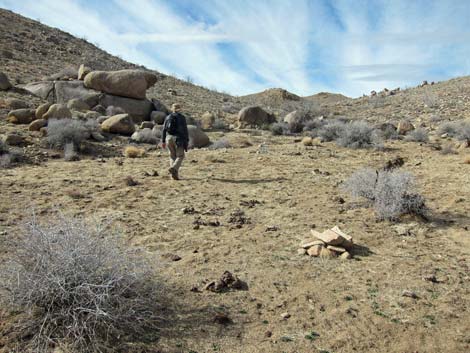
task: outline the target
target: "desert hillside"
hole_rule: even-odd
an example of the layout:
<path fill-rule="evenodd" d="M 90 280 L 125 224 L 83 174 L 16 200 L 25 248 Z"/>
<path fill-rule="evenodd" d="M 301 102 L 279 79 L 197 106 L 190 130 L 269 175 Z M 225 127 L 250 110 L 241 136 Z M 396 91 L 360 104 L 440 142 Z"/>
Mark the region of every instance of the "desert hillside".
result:
<path fill-rule="evenodd" d="M 99 352 L 146 353 L 271 353 L 292 352 L 301 353 L 461 353 L 470 351 L 470 77 L 393 91 L 387 90 L 356 99 L 324 92 L 303 98 L 279 87 L 237 98 L 123 61 L 85 41 L 0 8 L 0 353 L 82 353 Z M 160 149 L 162 124 L 172 103 L 180 102 L 189 124 L 190 142 L 178 180 L 170 179 L 168 151 Z"/>

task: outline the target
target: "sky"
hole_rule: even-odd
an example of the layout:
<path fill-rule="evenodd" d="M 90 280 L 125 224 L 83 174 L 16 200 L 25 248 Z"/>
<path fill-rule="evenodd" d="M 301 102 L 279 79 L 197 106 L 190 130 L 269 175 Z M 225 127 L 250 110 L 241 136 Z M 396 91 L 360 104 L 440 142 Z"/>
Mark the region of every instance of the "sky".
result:
<path fill-rule="evenodd" d="M 208 87 L 234 95 L 244 95 L 279 86 L 303 97 L 325 91 L 357 97 L 372 90 L 415 86 L 424 80 L 439 81 L 470 74 L 470 1 L 462 0 L 224 0 L 0 0 L 0 6 L 87 40 L 114 55 L 118 55 L 128 61 Z"/>

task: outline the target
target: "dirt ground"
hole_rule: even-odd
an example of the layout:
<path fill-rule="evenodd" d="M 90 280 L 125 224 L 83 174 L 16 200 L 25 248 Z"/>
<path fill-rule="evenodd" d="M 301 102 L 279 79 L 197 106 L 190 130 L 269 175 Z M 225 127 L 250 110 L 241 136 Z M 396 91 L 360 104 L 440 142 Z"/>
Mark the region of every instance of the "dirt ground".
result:
<path fill-rule="evenodd" d="M 251 140 L 253 147 L 219 150 L 191 150 L 181 170 L 182 181 L 171 181 L 167 174 L 167 155 L 157 150 L 150 151 L 145 158 L 83 159 L 77 162 L 51 160 L 38 166 L 23 166 L 0 171 L 0 241 L 15 237 L 19 224 L 29 218 L 33 209 L 43 220 L 53 217 L 58 209 L 72 215 L 102 218 L 114 218 L 130 247 L 143 247 L 151 260 L 157 262 L 160 276 L 174 312 L 161 332 L 156 352 L 398 352 L 402 353 L 465 352 L 470 350 L 470 218 L 470 164 L 463 164 L 464 154 L 443 155 L 426 145 L 396 141 L 388 145 L 389 151 L 353 150 L 340 148 L 330 142 L 307 148 L 291 138 L 229 133 L 225 137 L 230 141 Z M 342 192 L 338 185 L 355 170 L 367 166 L 378 168 L 397 155 L 405 159 L 404 169 L 414 174 L 432 212 L 430 223 L 410 218 L 398 223 L 409 234 L 401 235 L 400 227 L 390 222 L 376 222 L 373 212 Z M 322 259 L 297 254 L 299 243 L 308 238 L 311 227 L 321 231 L 336 225 L 352 236 L 358 247 L 352 260 Z M 226 269 L 247 283 L 249 289 L 215 293 L 204 290 L 204 283 L 220 277 Z M 221 325 L 214 318 L 222 312 L 232 321 Z M 137 186 L 127 186 L 124 180 L 128 175 L 138 182 Z M 415 292 L 418 298 L 402 296 L 404 290 Z M 178 255 L 182 259 L 174 262 L 169 254 Z M 436 281 L 425 280 L 428 275 L 435 275 Z M 345 204 L 338 203 L 338 195 L 345 199 Z M 232 217 L 240 223 L 229 223 Z M 262 141 L 267 147 L 258 148 Z"/>

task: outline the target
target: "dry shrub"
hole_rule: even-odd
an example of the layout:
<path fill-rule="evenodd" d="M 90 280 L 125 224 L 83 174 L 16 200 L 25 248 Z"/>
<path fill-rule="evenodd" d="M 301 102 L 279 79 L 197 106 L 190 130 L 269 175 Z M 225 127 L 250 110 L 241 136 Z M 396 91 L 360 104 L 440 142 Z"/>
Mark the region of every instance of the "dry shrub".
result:
<path fill-rule="evenodd" d="M 451 144 L 445 144 L 440 151 L 440 153 L 444 155 L 457 154 L 457 153 L 454 148 Z"/>
<path fill-rule="evenodd" d="M 423 128 L 418 128 L 412 131 L 411 131 L 406 135 L 405 139 L 406 141 L 417 142 L 427 143 L 429 140 L 428 132 Z"/>
<path fill-rule="evenodd" d="M 470 122 L 466 121 L 459 121 L 455 122 L 447 122 L 443 124 L 439 127 L 439 134 L 446 134 L 451 137 L 454 137 L 462 141 L 470 141 Z"/>
<path fill-rule="evenodd" d="M 126 146 L 124 150 L 124 156 L 130 158 L 139 158 L 144 156 L 145 154 L 145 149 L 140 148 L 133 146 Z"/>
<path fill-rule="evenodd" d="M 367 199 L 374 209 L 376 213 L 377 218 L 381 220 L 398 220 L 401 215 L 408 214 L 416 215 L 425 218 L 428 210 L 423 197 L 415 191 L 415 183 L 414 178 L 410 173 L 398 171 L 378 171 L 370 169 L 364 169 L 356 172 L 347 179 L 343 184 L 343 188 L 347 191 L 354 197 L 361 197 Z"/>
<path fill-rule="evenodd" d="M 328 122 L 323 126 L 321 127 L 317 133 L 317 136 L 321 138 L 321 140 L 325 142 L 334 141 L 338 139 L 341 135 L 342 134 L 346 124 L 343 121 L 339 120 L 335 120 Z"/>
<path fill-rule="evenodd" d="M 216 141 L 209 146 L 210 151 L 211 150 L 214 150 L 226 148 L 230 148 L 231 146 L 228 140 L 223 138 L 221 139 Z"/>
<path fill-rule="evenodd" d="M 349 124 L 344 124 L 337 132 L 338 136 L 336 139 L 336 141 L 339 146 L 351 148 L 364 148 L 379 147 L 382 142 L 378 133 L 376 133 L 375 128 L 370 125 L 366 122 L 362 121 L 357 121 Z"/>
<path fill-rule="evenodd" d="M 74 352 L 110 352 L 123 351 L 117 348 L 148 335 L 148 332 L 155 332 L 157 308 L 155 298 L 157 287 L 153 278 L 153 272 L 140 254 L 126 250 L 120 244 L 120 239 L 104 224 L 88 223 L 83 219 L 60 216 L 47 224 L 39 225 L 35 219 L 27 224 L 21 237 L 13 238 L 12 251 L 9 255 L 10 261 L 0 268 L 0 294 L 4 307 L 23 314 L 16 324 L 18 329 L 26 333 L 21 337 L 28 337 L 19 343 L 22 352 L 50 352 L 52 347 L 66 345 Z"/>
<path fill-rule="evenodd" d="M 289 125 L 283 122 L 277 122 L 272 124 L 271 123 L 270 128 L 269 128 L 272 134 L 272 135 L 276 136 L 285 135 L 289 134 Z"/>
<path fill-rule="evenodd" d="M 64 147 L 64 159 L 67 161 L 75 161 L 79 160 L 79 157 L 75 150 L 75 147 L 73 143 L 67 143 Z"/>
<path fill-rule="evenodd" d="M 54 147 L 63 147 L 67 144 L 72 143 L 78 150 L 82 142 L 90 136 L 91 132 L 98 131 L 98 125 L 94 120 L 85 121 L 67 118 L 65 119 L 51 119 L 48 121 L 47 132 L 47 140 L 49 144 Z"/>

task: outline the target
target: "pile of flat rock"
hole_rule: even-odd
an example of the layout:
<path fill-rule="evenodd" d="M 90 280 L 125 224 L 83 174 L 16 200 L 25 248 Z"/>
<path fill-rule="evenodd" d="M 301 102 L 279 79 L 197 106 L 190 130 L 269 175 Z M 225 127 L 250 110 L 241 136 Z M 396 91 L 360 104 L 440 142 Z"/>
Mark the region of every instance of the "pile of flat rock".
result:
<path fill-rule="evenodd" d="M 321 233 L 312 229 L 311 233 L 313 237 L 302 242 L 298 251 L 299 254 L 305 254 L 313 257 L 332 258 L 338 257 L 342 259 L 351 259 L 352 257 L 351 251 L 353 247 L 353 241 L 352 237 L 346 234 L 336 226 Z"/>

